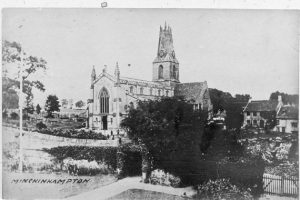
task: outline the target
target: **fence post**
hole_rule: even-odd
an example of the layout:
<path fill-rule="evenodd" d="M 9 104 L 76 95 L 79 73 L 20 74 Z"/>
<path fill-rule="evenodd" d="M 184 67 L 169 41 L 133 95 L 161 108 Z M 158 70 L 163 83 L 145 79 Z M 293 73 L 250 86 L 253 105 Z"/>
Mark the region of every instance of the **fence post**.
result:
<path fill-rule="evenodd" d="M 284 192 L 284 176 L 281 176 L 281 193 L 283 196 Z"/>

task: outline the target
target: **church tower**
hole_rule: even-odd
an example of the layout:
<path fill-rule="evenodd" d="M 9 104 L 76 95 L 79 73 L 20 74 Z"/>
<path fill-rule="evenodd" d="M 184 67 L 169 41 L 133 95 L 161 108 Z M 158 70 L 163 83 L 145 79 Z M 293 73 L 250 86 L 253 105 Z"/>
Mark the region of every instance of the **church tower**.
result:
<path fill-rule="evenodd" d="M 179 83 L 179 63 L 177 59 L 176 58 L 174 49 L 173 45 L 172 30 L 165 22 L 165 24 L 164 28 L 160 27 L 159 38 L 158 48 L 156 57 L 153 62 L 153 81 L 169 83 L 171 86 L 175 83 Z"/>

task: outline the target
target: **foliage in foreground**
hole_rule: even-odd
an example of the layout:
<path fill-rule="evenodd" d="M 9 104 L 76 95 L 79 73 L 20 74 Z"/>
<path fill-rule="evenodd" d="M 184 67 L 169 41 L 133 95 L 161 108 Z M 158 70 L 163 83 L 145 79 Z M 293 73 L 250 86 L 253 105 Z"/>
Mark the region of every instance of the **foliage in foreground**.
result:
<path fill-rule="evenodd" d="M 136 109 L 130 109 L 128 116 L 122 121 L 121 125 L 127 132 L 129 137 L 133 142 L 144 144 L 151 154 L 153 163 L 153 168 L 161 169 L 177 176 L 181 176 L 183 182 L 189 185 L 195 176 L 190 176 L 193 172 L 197 171 L 199 156 L 201 155 L 200 146 L 204 129 L 204 125 L 208 114 L 200 110 L 193 110 L 192 104 L 184 99 L 179 97 L 167 97 L 159 100 L 151 101 L 140 101 Z"/>
<path fill-rule="evenodd" d="M 90 161 L 88 162 L 95 161 L 105 163 L 108 167 L 114 170 L 116 169 L 117 165 L 117 147 L 97 147 L 75 146 L 62 146 L 60 147 L 56 147 L 49 149 L 42 149 L 46 152 L 55 157 L 58 161 L 62 163 L 64 159 L 71 158 L 74 160 L 85 160 Z"/>
<path fill-rule="evenodd" d="M 239 188 L 236 186 L 230 183 L 231 182 L 227 179 L 218 179 L 213 181 L 211 180 L 203 184 L 197 186 L 197 193 L 194 197 L 194 198 L 199 199 L 219 200 L 223 199 L 230 200 L 248 200 L 253 199 L 252 195 L 250 193 L 250 189 L 246 190 Z"/>
<path fill-rule="evenodd" d="M 103 135 L 104 134 L 94 132 L 90 130 L 88 131 L 83 130 L 67 129 L 49 129 L 43 128 L 37 131 L 40 133 L 45 134 L 62 137 L 71 138 L 86 139 L 103 140 L 107 140 L 107 136 Z M 40 128 L 44 125 L 39 125 L 39 129 Z"/>

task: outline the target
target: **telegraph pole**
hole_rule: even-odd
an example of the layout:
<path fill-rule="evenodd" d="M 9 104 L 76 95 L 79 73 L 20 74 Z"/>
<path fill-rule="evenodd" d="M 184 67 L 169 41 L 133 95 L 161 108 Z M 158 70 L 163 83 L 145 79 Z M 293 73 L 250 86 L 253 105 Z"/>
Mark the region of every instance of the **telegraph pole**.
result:
<path fill-rule="evenodd" d="M 23 170 L 23 154 L 22 139 L 23 133 L 22 135 L 23 123 L 23 110 L 22 112 L 23 104 L 23 50 L 21 50 L 20 57 L 19 70 L 20 68 L 19 75 L 20 87 L 19 96 L 19 100 L 20 118 L 20 123 L 19 144 L 19 170 L 22 174 Z"/>

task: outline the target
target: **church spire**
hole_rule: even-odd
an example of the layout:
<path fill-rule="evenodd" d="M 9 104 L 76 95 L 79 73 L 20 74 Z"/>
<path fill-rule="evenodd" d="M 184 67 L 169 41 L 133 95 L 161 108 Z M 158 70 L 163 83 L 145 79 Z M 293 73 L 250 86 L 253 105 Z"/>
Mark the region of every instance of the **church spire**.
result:
<path fill-rule="evenodd" d="M 179 63 L 176 57 L 174 48 L 173 44 L 172 29 L 165 21 L 165 25 L 160 27 L 158 46 L 157 54 L 153 62 L 153 72 L 152 79 L 153 81 L 164 82 L 168 82 L 174 84 L 179 82 Z"/>

